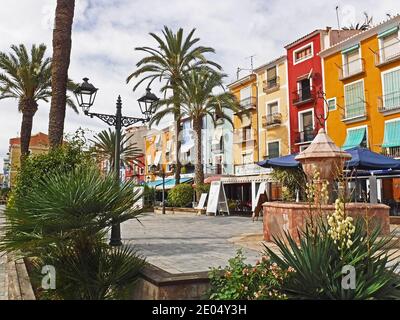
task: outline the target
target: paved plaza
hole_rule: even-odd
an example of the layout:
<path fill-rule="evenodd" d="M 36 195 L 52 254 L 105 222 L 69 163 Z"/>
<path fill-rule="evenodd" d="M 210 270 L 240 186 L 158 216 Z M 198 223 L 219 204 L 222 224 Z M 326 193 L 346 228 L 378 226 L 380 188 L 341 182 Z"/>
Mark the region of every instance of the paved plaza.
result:
<path fill-rule="evenodd" d="M 177 215 L 156 215 L 150 212 L 140 218 L 140 223 L 135 220 L 128 221 L 122 225 L 122 234 L 123 240 L 136 246 L 149 262 L 171 273 L 182 273 L 208 271 L 210 267 L 226 266 L 229 259 L 233 257 L 238 249 L 243 246 L 238 244 L 241 237 L 261 235 L 262 231 L 262 220 L 253 222 L 251 217 L 227 216 L 198 216 L 181 214 Z M 244 251 L 249 263 L 254 263 L 260 258 L 261 244 L 258 249 L 245 247 Z"/>

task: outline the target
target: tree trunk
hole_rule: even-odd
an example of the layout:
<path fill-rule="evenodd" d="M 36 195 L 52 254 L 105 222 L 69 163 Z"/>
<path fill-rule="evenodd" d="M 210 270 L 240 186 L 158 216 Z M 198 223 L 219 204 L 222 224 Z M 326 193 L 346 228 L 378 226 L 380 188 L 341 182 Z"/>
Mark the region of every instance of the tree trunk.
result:
<path fill-rule="evenodd" d="M 202 185 L 204 182 L 204 173 L 202 159 L 202 135 L 201 137 L 202 131 L 202 118 L 194 118 L 193 121 L 193 127 L 195 134 L 195 185 L 198 186 Z M 197 195 L 197 199 L 200 199 L 201 194 L 201 190 L 197 190 L 196 195 Z"/>
<path fill-rule="evenodd" d="M 71 44 L 71 36 L 74 13 L 75 0 L 57 0 L 57 4 L 55 16 L 55 26 L 53 32 L 53 48 L 52 71 L 52 97 L 49 118 L 49 137 L 50 147 L 54 148 L 61 145 L 63 141 L 64 125 L 66 106 L 66 96 L 68 76 L 68 70 L 70 62 Z"/>
<path fill-rule="evenodd" d="M 29 148 L 32 130 L 33 122 L 33 118 L 37 110 L 38 106 L 35 100 L 29 99 L 20 101 L 22 114 L 22 119 L 20 135 L 20 142 L 21 154 L 20 159 L 21 165 L 24 160 L 29 154 Z"/>

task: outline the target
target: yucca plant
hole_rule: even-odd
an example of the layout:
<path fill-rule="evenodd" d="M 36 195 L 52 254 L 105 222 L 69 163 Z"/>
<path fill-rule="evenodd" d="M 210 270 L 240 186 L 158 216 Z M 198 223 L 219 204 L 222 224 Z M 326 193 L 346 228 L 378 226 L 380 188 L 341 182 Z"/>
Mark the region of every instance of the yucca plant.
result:
<path fill-rule="evenodd" d="M 380 229 L 376 228 L 372 231 L 368 231 L 362 218 L 358 218 L 355 224 L 355 231 L 352 238 L 353 244 L 347 249 L 339 250 L 336 244 L 328 234 L 329 227 L 325 221 L 321 219 L 317 222 L 317 229 L 306 226 L 304 230 L 299 232 L 299 243 L 287 232 L 283 238 L 273 238 L 280 251 L 279 256 L 266 246 L 266 253 L 281 269 L 293 268 L 295 272 L 283 283 L 281 290 L 292 299 L 357 299 L 361 300 L 368 299 L 400 299 L 400 276 L 394 272 L 400 263 L 393 260 L 393 254 L 389 251 L 394 248 L 393 236 L 380 237 Z M 343 266 L 351 266 L 355 268 L 356 282 L 356 289 L 346 289 L 342 287 L 343 272 Z"/>
<path fill-rule="evenodd" d="M 106 245 L 104 240 L 113 223 L 120 223 L 133 218 L 137 218 L 140 212 L 133 208 L 139 195 L 134 193 L 133 186 L 130 182 L 117 185 L 113 174 L 102 176 L 97 168 L 81 166 L 69 172 L 55 173 L 36 183 L 35 188 L 23 197 L 16 198 L 14 205 L 6 210 L 5 236 L 1 239 L 0 251 L 21 253 L 25 257 L 33 257 L 39 266 L 50 264 L 56 267 L 57 277 L 56 295 L 66 299 L 104 299 L 116 297 L 134 282 L 143 263 L 134 250 L 129 248 L 111 249 Z"/>

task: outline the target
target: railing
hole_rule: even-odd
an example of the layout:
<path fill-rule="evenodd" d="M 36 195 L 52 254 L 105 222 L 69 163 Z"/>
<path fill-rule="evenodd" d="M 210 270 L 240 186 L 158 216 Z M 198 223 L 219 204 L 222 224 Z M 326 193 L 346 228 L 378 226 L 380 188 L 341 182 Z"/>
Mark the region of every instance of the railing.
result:
<path fill-rule="evenodd" d="M 257 102 L 257 97 L 252 97 L 254 96 L 250 97 L 240 100 L 240 106 L 244 109 L 256 108 Z"/>
<path fill-rule="evenodd" d="M 400 91 L 396 91 L 398 92 L 394 92 L 386 94 L 382 96 L 378 97 L 378 108 L 381 113 L 389 112 L 395 110 L 400 112 Z"/>
<path fill-rule="evenodd" d="M 278 76 L 270 79 L 268 79 L 263 81 L 263 91 L 266 93 L 274 91 L 279 89 L 280 85 L 280 79 Z"/>
<path fill-rule="evenodd" d="M 311 142 L 315 137 L 317 133 L 317 131 L 313 129 L 305 129 L 307 130 L 297 132 L 295 138 L 295 143 L 302 143 Z"/>
<path fill-rule="evenodd" d="M 342 120 L 344 120 L 344 121 L 352 119 L 366 116 L 366 105 L 364 101 L 361 101 L 359 102 L 347 105 L 346 104 L 344 112 L 342 115 Z"/>
<path fill-rule="evenodd" d="M 222 152 L 224 149 L 223 139 L 220 139 L 220 142 L 215 144 L 212 143 L 211 146 L 211 151 L 214 152 Z"/>
<path fill-rule="evenodd" d="M 375 66 L 379 66 L 384 64 L 395 60 L 400 59 L 400 41 L 398 41 L 394 43 L 386 46 L 380 49 L 375 55 Z"/>
<path fill-rule="evenodd" d="M 315 97 L 315 88 L 313 87 L 309 87 L 311 88 L 304 89 L 300 89 L 293 92 L 294 97 L 293 100 L 293 104 L 296 105 L 302 104 L 308 102 L 314 101 Z"/>
<path fill-rule="evenodd" d="M 282 122 L 282 114 L 280 113 L 273 113 L 262 117 L 262 125 L 264 128 L 267 127 L 275 125 L 280 125 Z"/>
<path fill-rule="evenodd" d="M 365 69 L 365 64 L 364 59 L 360 58 L 358 59 L 350 62 L 341 66 L 341 68 L 339 71 L 339 79 L 342 80 L 346 79 L 355 75 L 357 75 L 363 73 Z"/>
<path fill-rule="evenodd" d="M 396 158 L 400 158 L 400 147 L 391 147 L 387 148 L 384 148 L 383 151 L 384 154 L 389 157 Z"/>
<path fill-rule="evenodd" d="M 234 132 L 233 137 L 233 143 L 237 144 L 238 143 L 242 143 L 246 142 L 253 141 L 255 140 L 256 134 L 255 130 L 253 128 L 251 129 L 238 129 Z"/>

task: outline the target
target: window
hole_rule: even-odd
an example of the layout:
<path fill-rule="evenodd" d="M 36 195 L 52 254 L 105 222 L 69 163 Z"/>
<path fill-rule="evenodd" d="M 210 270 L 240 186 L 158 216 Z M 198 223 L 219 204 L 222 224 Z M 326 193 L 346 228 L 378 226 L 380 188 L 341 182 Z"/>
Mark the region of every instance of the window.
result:
<path fill-rule="evenodd" d="M 332 99 L 328 99 L 327 102 L 328 107 L 328 111 L 332 111 L 336 110 L 336 98 L 330 98 Z"/>
<path fill-rule="evenodd" d="M 400 106 L 400 69 L 383 73 L 383 110 L 387 111 L 399 108 Z"/>
<path fill-rule="evenodd" d="M 348 129 L 346 139 L 343 145 L 342 144 L 342 149 L 345 150 L 355 147 L 360 147 L 367 148 L 368 145 L 367 140 L 367 129 L 365 125 L 364 127 L 360 127 Z"/>
<path fill-rule="evenodd" d="M 313 110 L 303 112 L 299 113 L 299 134 L 298 141 L 299 143 L 308 142 L 312 141 L 314 138 L 314 127 Z"/>
<path fill-rule="evenodd" d="M 268 88 L 272 88 L 276 86 L 277 86 L 277 69 L 275 65 L 274 67 L 268 68 L 267 71 L 267 86 Z"/>
<path fill-rule="evenodd" d="M 251 96 L 251 86 L 249 86 L 240 90 L 240 100 L 242 101 L 250 98 Z"/>
<path fill-rule="evenodd" d="M 364 94 L 363 81 L 358 81 L 344 86 L 345 95 L 345 119 L 353 118 L 363 116 L 365 115 L 365 103 Z"/>
<path fill-rule="evenodd" d="M 245 153 L 243 154 L 242 155 L 242 163 L 245 164 L 252 164 L 253 162 L 253 153 Z"/>
<path fill-rule="evenodd" d="M 363 71 L 363 68 L 362 61 L 360 58 L 359 45 L 357 45 L 353 47 L 343 51 L 342 54 L 343 63 L 342 70 L 342 78 L 345 78 L 359 73 Z"/>
<path fill-rule="evenodd" d="M 313 55 L 313 47 L 312 43 L 311 43 L 307 45 L 294 51 L 294 64 L 296 64 L 305 60 L 312 57 Z"/>
<path fill-rule="evenodd" d="M 380 63 L 385 62 L 391 60 L 400 56 L 400 47 L 399 34 L 398 27 L 395 27 L 382 33 L 379 37 L 380 37 L 380 48 L 381 46 L 380 55 Z"/>
<path fill-rule="evenodd" d="M 243 141 L 247 141 L 252 139 L 252 133 L 251 126 L 247 126 L 249 127 L 244 127 L 242 131 L 243 139 Z"/>
<path fill-rule="evenodd" d="M 307 78 L 300 80 L 297 82 L 298 92 L 298 97 L 299 101 L 303 101 L 311 99 L 311 79 Z"/>
<path fill-rule="evenodd" d="M 277 102 L 268 103 L 267 106 L 267 115 L 270 115 L 275 114 L 279 112 L 278 102 L 276 101 Z"/>
<path fill-rule="evenodd" d="M 280 156 L 280 145 L 279 141 L 274 141 L 276 142 L 271 142 L 267 144 L 267 154 L 269 158 L 275 158 Z"/>

